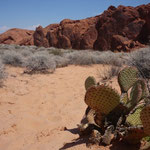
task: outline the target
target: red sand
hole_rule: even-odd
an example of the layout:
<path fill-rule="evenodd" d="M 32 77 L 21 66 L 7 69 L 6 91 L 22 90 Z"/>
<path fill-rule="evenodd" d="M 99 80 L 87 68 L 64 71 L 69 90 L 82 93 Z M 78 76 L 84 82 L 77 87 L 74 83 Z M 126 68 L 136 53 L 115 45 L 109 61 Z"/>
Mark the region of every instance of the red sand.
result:
<path fill-rule="evenodd" d="M 99 72 L 103 73 L 104 66 L 100 65 L 94 65 L 89 67 L 75 66 L 70 66 L 63 68 L 56 69 L 56 71 L 52 74 L 38 74 L 34 75 L 22 74 L 23 70 L 22 68 L 7 67 L 8 77 L 4 82 L 4 87 L 0 89 L 0 150 L 57 150 L 61 149 L 76 150 L 85 150 L 90 149 L 86 145 L 86 141 L 82 140 L 77 140 L 79 136 L 78 134 L 77 127 L 83 115 L 86 108 L 86 104 L 84 102 L 84 93 L 85 95 L 84 83 L 85 79 L 89 76 L 95 76 L 98 81 L 99 77 Z M 126 150 L 129 148 L 124 147 L 124 145 L 115 146 L 103 147 L 92 146 L 91 150 L 97 149 L 106 150 L 110 149 L 113 150 Z M 118 91 L 119 88 L 115 78 L 110 82 Z M 65 127 L 69 130 L 64 130 Z"/>

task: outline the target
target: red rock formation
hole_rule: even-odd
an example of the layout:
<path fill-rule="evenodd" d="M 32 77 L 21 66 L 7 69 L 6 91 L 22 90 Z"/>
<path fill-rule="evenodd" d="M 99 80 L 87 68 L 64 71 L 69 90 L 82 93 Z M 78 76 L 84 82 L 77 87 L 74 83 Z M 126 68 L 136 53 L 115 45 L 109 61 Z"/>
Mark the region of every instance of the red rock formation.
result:
<path fill-rule="evenodd" d="M 0 34 L 0 45 L 1 43 L 6 44 L 12 44 L 27 45 L 31 45 L 35 44 L 33 42 L 33 35 L 34 31 L 30 30 L 21 29 L 13 28 L 15 29 L 11 29 L 7 31 L 2 34 Z"/>
<path fill-rule="evenodd" d="M 97 25 L 98 33 L 98 37 L 96 43 L 95 41 L 94 49 L 99 49 L 106 50 L 111 49 L 109 50 L 129 51 L 134 48 L 143 46 L 139 37 L 140 37 L 143 28 L 147 22 L 146 19 L 142 18 L 138 10 L 141 8 L 145 7 L 144 10 L 141 12 L 145 11 L 146 8 L 148 12 L 150 12 L 150 4 L 146 7 L 144 5 L 135 8 L 133 7 L 129 7 L 119 6 L 118 8 L 112 7 L 114 6 L 109 7 L 107 11 L 104 11 L 104 12 L 100 17 L 99 21 Z M 148 13 L 146 15 L 149 19 Z M 143 43 L 147 41 L 145 40 L 143 40 Z M 148 31 L 147 28 L 146 31 Z"/>
<path fill-rule="evenodd" d="M 81 20 L 74 20 L 66 19 L 60 22 L 60 24 L 54 24 L 50 25 L 45 28 L 42 28 L 42 32 L 45 33 L 41 35 L 41 40 L 38 36 L 38 41 L 36 35 L 39 31 L 38 27 L 34 34 L 34 44 L 38 46 L 45 46 L 45 42 L 47 46 L 51 46 L 61 48 L 85 49 L 107 50 L 120 51 L 129 51 L 135 48 L 142 47 L 148 42 L 148 37 L 150 34 L 150 4 L 143 5 L 136 7 L 130 7 L 120 6 L 116 9 L 114 6 L 110 6 L 104 13 L 98 16 L 85 19 Z"/>
<path fill-rule="evenodd" d="M 66 19 L 60 22 L 60 24 L 54 24 L 50 25 L 45 28 L 43 28 L 43 33 L 46 33 L 47 31 L 47 34 L 45 34 L 45 38 L 46 38 L 50 46 L 61 48 L 65 48 L 82 49 L 93 48 L 93 45 L 95 41 L 97 38 L 97 31 L 95 27 L 96 22 L 97 24 L 98 18 L 99 17 L 92 17 L 94 18 L 90 18 L 81 20 L 74 20 Z M 41 46 L 38 44 L 36 44 L 37 42 L 35 38 L 34 37 L 34 42 L 37 46 Z M 37 31 L 36 29 L 35 33 L 35 35 Z M 43 41 L 39 42 L 42 43 L 42 42 Z"/>
<path fill-rule="evenodd" d="M 28 38 L 29 36 L 23 36 L 18 33 L 10 34 L 10 31 L 0 35 L 0 43 L 11 43 L 15 42 L 16 44 L 20 44 L 20 38 L 24 40 L 24 37 L 27 37 L 27 42 L 22 41 L 21 43 L 24 44 L 30 43 L 31 45 L 34 38 L 34 45 L 38 46 L 51 47 L 65 48 L 82 49 L 108 50 L 117 51 L 130 51 L 136 48 L 143 47 L 148 41 L 150 37 L 150 2 L 149 4 L 136 7 L 126 7 L 121 5 L 117 7 L 111 6 L 105 11 L 101 15 L 81 20 L 74 20 L 66 19 L 60 22 L 60 24 L 52 24 L 44 28 L 40 26 L 35 31 L 33 35 L 33 40 L 30 35 L 30 39 Z M 17 34 L 20 36 L 19 40 L 17 37 Z"/>

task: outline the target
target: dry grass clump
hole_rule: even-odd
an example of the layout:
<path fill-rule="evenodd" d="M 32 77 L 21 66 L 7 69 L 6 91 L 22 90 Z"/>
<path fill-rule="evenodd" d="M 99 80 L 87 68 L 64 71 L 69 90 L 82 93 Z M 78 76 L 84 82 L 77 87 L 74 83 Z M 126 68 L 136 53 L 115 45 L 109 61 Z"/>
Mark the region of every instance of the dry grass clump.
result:
<path fill-rule="evenodd" d="M 107 52 L 101 52 L 101 55 L 99 56 L 100 62 L 100 64 L 105 64 L 117 66 L 121 67 L 122 65 L 126 64 L 126 60 L 125 60 L 121 58 L 123 54 L 124 53 L 114 53 L 110 51 L 105 51 Z"/>
<path fill-rule="evenodd" d="M 26 65 L 25 65 L 27 69 L 26 72 L 31 73 L 37 73 L 41 72 L 45 73 L 47 72 L 51 72 L 51 73 L 55 71 L 56 65 L 55 60 L 51 57 L 48 56 L 48 55 L 36 53 L 33 55 L 32 55 L 29 57 L 28 58 L 26 62 Z"/>
<path fill-rule="evenodd" d="M 102 70 L 98 70 L 98 75 L 101 81 L 106 81 L 112 79 L 114 77 L 118 76 L 119 73 L 121 69 L 121 67 L 115 66 L 111 66 L 113 65 L 109 66 L 110 67 L 106 66 L 104 70 L 100 71 Z"/>
<path fill-rule="evenodd" d="M 20 54 L 24 57 L 28 57 L 33 54 L 31 50 L 29 49 L 22 49 L 21 51 L 20 49 Z"/>
<path fill-rule="evenodd" d="M 2 83 L 3 80 L 6 76 L 4 65 L 2 62 L 1 58 L 0 60 L 0 87 L 2 87 L 3 83 L 2 85 L 3 81 Z"/>
<path fill-rule="evenodd" d="M 2 60 L 4 64 L 7 64 L 15 66 L 24 66 L 24 60 L 23 56 L 19 53 L 15 51 L 11 50 L 7 50 L 7 52 L 6 50 L 2 56 Z"/>
<path fill-rule="evenodd" d="M 58 56 L 62 56 L 63 55 L 63 51 L 61 49 L 57 49 L 53 48 L 55 49 L 49 49 L 49 54 L 52 54 Z"/>
<path fill-rule="evenodd" d="M 56 68 L 63 67 L 64 67 L 68 66 L 68 62 L 69 60 L 67 58 L 56 55 L 54 56 L 53 57 L 53 58 L 56 64 Z"/>
<path fill-rule="evenodd" d="M 4 78 L 5 77 L 4 64 L 3 65 L 2 60 L 0 60 L 0 80 Z"/>
<path fill-rule="evenodd" d="M 99 60 L 96 58 L 99 56 L 95 55 L 94 56 L 94 51 L 92 55 L 92 52 L 88 51 L 83 50 L 85 51 L 75 51 L 68 53 L 64 54 L 64 57 L 68 59 L 68 61 L 69 59 L 68 64 L 81 65 L 89 65 L 99 63 L 95 61 Z"/>
<path fill-rule="evenodd" d="M 32 70 L 33 67 L 35 70 L 44 70 L 57 67 L 62 67 L 66 66 L 70 64 L 79 65 L 103 64 L 107 64 L 109 65 L 121 67 L 124 65 L 136 66 L 143 74 L 146 78 L 150 78 L 150 47 L 146 48 L 143 48 L 133 52 L 129 53 L 114 53 L 110 51 L 101 52 L 99 51 L 84 50 L 60 49 L 52 47 L 48 48 L 32 46 L 26 46 L 12 45 L 0 44 L 0 55 L 4 64 L 9 64 L 14 66 L 27 67 L 27 70 Z M 31 64 L 28 63 L 31 62 Z M 49 65 L 52 64 L 54 65 Z M 51 69 L 54 70 L 56 69 Z M 105 71 L 108 72 L 110 71 Z M 39 65 L 39 69 L 38 68 Z"/>
<path fill-rule="evenodd" d="M 93 51 L 83 50 L 85 51 L 75 51 L 70 53 L 66 53 L 64 56 L 68 59 L 69 59 L 69 64 L 82 65 L 100 64 L 108 64 L 117 66 L 121 66 L 125 64 L 126 62 L 121 57 L 122 54 L 116 54 L 110 51 L 105 52 Z"/>
<path fill-rule="evenodd" d="M 141 75 L 145 78 L 146 78 L 150 79 L 150 47 L 146 47 L 148 48 L 141 48 L 140 50 L 136 51 L 130 53 L 128 63 L 130 65 L 137 67 L 141 73 Z"/>

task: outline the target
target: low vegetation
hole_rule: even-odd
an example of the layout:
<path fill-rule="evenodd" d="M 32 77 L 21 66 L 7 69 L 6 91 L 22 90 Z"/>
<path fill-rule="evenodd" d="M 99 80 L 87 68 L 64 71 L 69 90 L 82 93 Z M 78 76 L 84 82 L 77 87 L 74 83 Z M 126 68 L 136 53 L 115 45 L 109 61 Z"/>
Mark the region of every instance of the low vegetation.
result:
<path fill-rule="evenodd" d="M 44 72 L 48 70 L 52 73 L 53 72 L 54 72 L 56 67 L 56 63 L 55 60 L 47 55 L 43 54 L 39 54 L 37 53 L 28 57 L 25 65 L 27 69 L 28 74 L 29 73 Z"/>
<path fill-rule="evenodd" d="M 47 71 L 54 72 L 56 68 L 60 67 L 64 67 L 68 65 L 82 65 L 103 64 L 107 64 L 113 66 L 111 69 L 105 71 L 105 77 L 103 78 L 108 78 L 108 79 L 112 76 L 117 75 L 117 70 L 121 67 L 125 65 L 131 66 L 135 66 L 141 71 L 143 76 L 146 78 L 150 78 L 150 47 L 140 49 L 136 51 L 129 53 L 114 53 L 110 51 L 100 52 L 101 51 L 82 50 L 78 50 L 66 49 L 68 50 L 53 48 L 54 47 L 49 48 L 30 46 L 9 45 L 1 44 L 0 47 L 0 55 L 3 63 L 9 65 L 11 65 L 19 67 L 23 67 L 27 68 L 25 72 L 40 72 Z"/>
<path fill-rule="evenodd" d="M 5 77 L 6 75 L 4 65 L 2 62 L 1 58 L 0 61 L 0 88 L 2 85 L 2 81 Z"/>
<path fill-rule="evenodd" d="M 120 87 L 121 91 L 121 96 L 113 87 L 103 84 L 99 84 L 93 76 L 89 76 L 85 81 L 85 86 L 86 92 L 84 98 L 84 102 L 88 105 L 83 118 L 78 126 L 79 128 L 80 134 L 79 134 L 81 138 L 88 137 L 88 144 L 107 145 L 113 144 L 121 141 L 129 144 L 138 145 L 140 147 L 141 140 L 143 139 L 150 148 L 150 143 L 147 143 L 150 139 L 150 97 L 150 92 L 147 87 L 147 82 L 146 84 L 145 79 L 139 76 L 139 70 L 135 67 L 126 67 L 120 71 L 116 70 L 116 68 L 110 68 L 110 73 L 114 72 L 115 76 L 117 71 L 118 83 Z M 110 75 L 113 76 L 113 74 Z"/>
<path fill-rule="evenodd" d="M 119 72 L 121 69 L 121 67 L 115 66 L 111 66 L 109 67 L 105 67 L 107 68 L 103 67 L 105 68 L 102 73 L 101 70 L 98 70 L 98 74 L 101 82 L 110 80 L 112 78 L 118 76 Z"/>

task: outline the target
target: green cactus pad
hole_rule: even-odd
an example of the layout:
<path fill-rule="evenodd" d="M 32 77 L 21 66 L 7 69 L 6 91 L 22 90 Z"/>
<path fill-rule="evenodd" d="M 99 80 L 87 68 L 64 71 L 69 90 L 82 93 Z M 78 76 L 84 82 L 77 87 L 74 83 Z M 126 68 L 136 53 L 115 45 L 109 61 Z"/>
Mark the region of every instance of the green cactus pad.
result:
<path fill-rule="evenodd" d="M 120 103 L 121 101 L 124 105 L 125 104 L 129 101 L 128 94 L 129 93 L 122 93 L 120 97 Z"/>
<path fill-rule="evenodd" d="M 139 72 L 137 69 L 138 68 L 132 67 L 127 67 L 125 68 L 119 72 L 118 78 L 118 82 L 120 86 L 122 93 L 126 92 L 132 87 L 130 86 L 134 86 L 132 85 L 137 81 Z"/>
<path fill-rule="evenodd" d="M 136 82 L 139 82 L 141 84 L 142 92 L 142 98 L 141 96 L 142 99 L 148 96 L 149 94 L 149 93 L 146 81 L 142 79 L 141 79 Z"/>
<path fill-rule="evenodd" d="M 143 93 L 142 89 L 142 86 L 140 82 L 140 80 L 138 81 L 134 84 L 132 90 L 131 88 L 130 97 L 130 105 L 131 107 L 135 107 L 137 103 L 141 100 L 142 96 L 142 91 Z"/>
<path fill-rule="evenodd" d="M 141 139 L 147 135 L 145 134 L 143 129 L 139 128 L 128 128 L 126 135 L 121 139 L 124 141 L 125 141 L 130 144 L 137 144 L 141 142 L 139 141 L 143 140 Z"/>
<path fill-rule="evenodd" d="M 143 125 L 144 131 L 149 137 L 150 135 L 150 104 L 148 104 L 148 105 L 144 107 L 144 108 L 141 112 L 141 113 L 140 117 Z"/>
<path fill-rule="evenodd" d="M 144 98 L 148 96 L 149 92 L 148 93 L 147 85 L 145 81 L 146 80 L 140 79 L 138 80 L 137 80 L 135 84 L 134 84 L 130 94 L 130 99 L 135 101 L 135 99 L 137 103 L 139 100 Z"/>
<path fill-rule="evenodd" d="M 141 119 L 140 118 L 140 114 L 143 108 L 143 106 L 141 106 L 137 108 L 133 114 L 129 114 L 129 115 L 126 120 L 126 122 L 128 122 L 131 126 L 135 126 L 142 125 Z"/>
<path fill-rule="evenodd" d="M 85 81 L 85 89 L 88 90 L 88 88 L 89 88 L 94 85 L 96 85 L 96 81 L 94 77 L 93 76 L 89 76 Z"/>
<path fill-rule="evenodd" d="M 99 85 L 95 87 L 94 86 L 88 89 L 85 95 L 85 103 L 91 108 L 106 115 L 107 114 L 111 111 L 118 105 L 120 100 L 120 96 L 119 96 L 118 92 L 111 88 L 107 86 L 103 85 Z"/>

